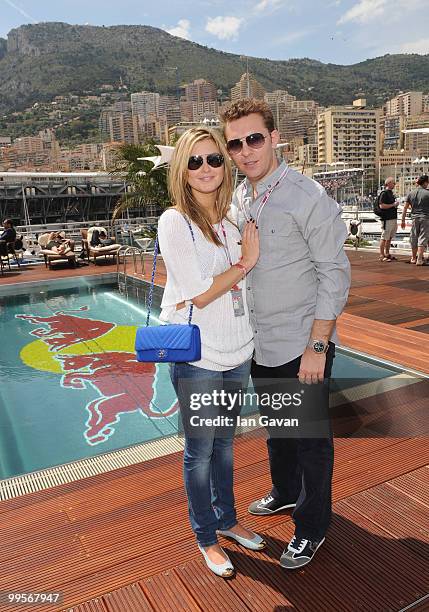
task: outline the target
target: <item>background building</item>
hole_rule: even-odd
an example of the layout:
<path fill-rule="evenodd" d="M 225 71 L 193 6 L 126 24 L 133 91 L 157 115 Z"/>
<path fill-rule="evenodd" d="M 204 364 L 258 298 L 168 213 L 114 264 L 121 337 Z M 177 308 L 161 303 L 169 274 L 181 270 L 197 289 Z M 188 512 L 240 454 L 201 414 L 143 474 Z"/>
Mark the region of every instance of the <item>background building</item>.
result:
<path fill-rule="evenodd" d="M 363 105 L 363 101 L 359 101 L 355 106 L 338 106 L 330 107 L 320 112 L 318 116 L 318 165 L 338 163 L 343 163 L 349 167 L 364 168 L 364 179 L 367 188 L 373 190 L 376 178 L 375 172 L 379 149 L 379 137 L 380 111 L 368 109 Z"/>
<path fill-rule="evenodd" d="M 429 157 L 429 133 L 405 133 L 404 138 L 404 149 L 413 156 L 425 157 Z M 425 113 L 417 116 L 410 116 L 405 119 L 405 129 L 414 129 L 429 128 L 429 113 Z"/>
<path fill-rule="evenodd" d="M 385 114 L 390 116 L 395 115 L 402 115 L 406 116 L 415 115 L 420 115 L 423 111 L 423 92 L 411 91 L 406 93 L 402 93 L 386 102 L 385 107 Z"/>
<path fill-rule="evenodd" d="M 239 81 L 235 86 L 231 88 L 231 101 L 234 102 L 244 98 L 250 97 L 258 99 L 263 100 L 266 92 L 262 85 L 248 72 L 245 72 L 241 77 Z"/>
<path fill-rule="evenodd" d="M 217 91 L 215 85 L 210 82 L 203 79 L 198 79 L 184 86 L 184 98 L 186 102 L 196 103 L 207 102 L 211 102 L 216 101 L 217 97 Z"/>

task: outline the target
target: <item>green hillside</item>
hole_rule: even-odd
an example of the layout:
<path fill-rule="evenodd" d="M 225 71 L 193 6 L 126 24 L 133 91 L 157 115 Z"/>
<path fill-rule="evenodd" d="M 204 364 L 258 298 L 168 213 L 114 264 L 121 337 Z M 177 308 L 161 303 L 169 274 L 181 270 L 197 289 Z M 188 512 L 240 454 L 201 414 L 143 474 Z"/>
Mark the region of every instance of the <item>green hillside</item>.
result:
<path fill-rule="evenodd" d="M 244 72 L 244 61 L 237 55 L 221 52 L 170 35 L 162 30 L 146 26 L 116 26 L 110 27 L 76 26 L 63 23 L 42 23 L 24 26 L 10 31 L 7 42 L 0 38 L 0 114 L 23 109 L 36 102 L 51 100 L 55 95 L 76 94 L 95 91 L 101 84 L 117 84 L 121 78 L 130 91 L 149 90 L 173 94 L 178 85 L 199 78 L 205 78 L 215 83 L 228 97 L 230 88 Z M 370 104 L 379 104 L 400 90 L 429 90 L 429 56 L 414 55 L 388 55 L 349 66 L 326 64 L 311 59 L 295 59 L 284 62 L 252 57 L 249 63 L 252 72 L 268 91 L 280 88 L 286 89 L 301 99 L 312 98 L 324 105 L 350 103 L 357 95 L 367 97 Z"/>

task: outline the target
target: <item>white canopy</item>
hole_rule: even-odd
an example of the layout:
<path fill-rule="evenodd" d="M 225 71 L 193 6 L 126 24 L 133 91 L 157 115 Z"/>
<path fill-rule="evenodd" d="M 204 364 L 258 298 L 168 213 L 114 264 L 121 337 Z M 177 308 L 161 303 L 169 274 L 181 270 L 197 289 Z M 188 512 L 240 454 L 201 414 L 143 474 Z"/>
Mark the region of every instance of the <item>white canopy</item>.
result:
<path fill-rule="evenodd" d="M 143 161 L 149 161 L 153 163 L 153 167 L 152 170 L 161 165 L 168 164 L 171 160 L 174 151 L 174 147 L 170 146 L 160 145 L 156 145 L 159 150 L 161 154 L 160 156 L 144 157 L 137 159 Z"/>

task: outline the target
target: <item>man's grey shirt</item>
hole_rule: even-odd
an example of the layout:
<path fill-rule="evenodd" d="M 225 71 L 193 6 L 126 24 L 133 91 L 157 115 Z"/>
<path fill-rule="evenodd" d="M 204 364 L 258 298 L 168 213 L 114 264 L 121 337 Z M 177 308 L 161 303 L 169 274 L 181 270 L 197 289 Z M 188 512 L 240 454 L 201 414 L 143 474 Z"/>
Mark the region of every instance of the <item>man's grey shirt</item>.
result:
<path fill-rule="evenodd" d="M 408 194 L 407 200 L 411 205 L 411 218 L 420 218 L 429 219 L 429 190 L 420 186 Z"/>
<path fill-rule="evenodd" d="M 262 210 L 258 224 L 260 244 L 260 256 L 256 265 L 247 276 L 247 298 L 255 345 L 255 359 L 258 364 L 271 367 L 282 365 L 303 354 L 309 340 L 314 319 L 335 320 L 341 313 L 346 303 L 350 284 L 350 265 L 343 248 L 347 233 L 346 227 L 340 216 L 341 206 L 328 196 L 320 184 L 289 167 L 282 183 L 274 190 Z M 259 205 L 264 194 L 280 177 L 287 165 L 283 162 L 275 171 L 257 184 L 258 197 L 253 201 L 253 189 L 248 180 L 239 185 L 234 194 L 232 210 L 241 230 L 246 221 L 243 208 L 255 218 Z M 330 340 L 338 342 L 335 330 Z"/>

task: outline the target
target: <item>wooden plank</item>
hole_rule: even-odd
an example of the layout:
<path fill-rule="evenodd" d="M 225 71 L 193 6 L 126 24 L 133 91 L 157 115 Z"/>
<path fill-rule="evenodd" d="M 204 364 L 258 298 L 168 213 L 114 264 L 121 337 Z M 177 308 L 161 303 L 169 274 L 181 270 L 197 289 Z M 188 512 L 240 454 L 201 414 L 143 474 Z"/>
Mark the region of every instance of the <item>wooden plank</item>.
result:
<path fill-rule="evenodd" d="M 409 499 L 401 499 L 398 495 L 393 496 L 380 487 L 364 491 L 343 501 L 346 505 L 371 521 L 386 532 L 386 536 L 390 536 L 397 539 L 402 538 L 406 546 L 422 559 L 426 559 L 426 568 L 429 560 L 429 529 L 424 525 L 427 525 L 427 510 L 423 506 L 419 509 L 417 505 Z M 390 507 L 386 500 L 394 498 L 395 507 Z M 403 508 L 402 514 L 396 510 L 397 506 Z M 414 561 L 414 571 L 417 571 L 416 561 Z M 429 581 L 429 572 L 426 577 Z"/>
<path fill-rule="evenodd" d="M 152 607 L 143 590 L 139 584 L 135 583 L 107 594 L 103 596 L 104 603 L 108 612 L 152 612 L 158 608 Z"/>
<path fill-rule="evenodd" d="M 239 612 L 247 612 L 249 608 L 230 586 L 228 582 L 215 576 L 205 565 L 204 561 L 200 557 L 190 563 L 182 564 L 175 568 L 176 573 L 183 585 L 200 607 L 203 607 L 204 612 L 229 612 L 232 610 Z"/>
<path fill-rule="evenodd" d="M 408 496 L 429 508 L 429 490 L 428 483 L 425 483 L 418 477 L 422 475 L 425 468 L 422 468 L 411 473 L 405 474 L 393 479 L 385 484 L 389 487 L 404 493 Z"/>
<path fill-rule="evenodd" d="M 78 605 L 72 608 L 68 608 L 66 612 L 109 612 L 107 607 L 106 607 L 102 598 L 96 598 Z"/>
<path fill-rule="evenodd" d="M 141 587 L 145 593 L 149 602 L 157 612 L 169 612 L 176 609 L 180 611 L 198 612 L 205 609 L 203 600 L 203 608 L 199 606 L 188 591 L 185 584 L 181 581 L 176 570 L 173 569 L 151 577 L 140 583 Z"/>
<path fill-rule="evenodd" d="M 391 304 L 399 305 L 408 308 L 418 309 L 429 311 L 429 297 L 426 293 L 398 287 L 393 288 L 389 285 L 372 285 L 374 286 L 363 287 L 354 291 L 353 294 L 359 297 L 367 297 L 385 302 L 383 303 L 390 305 L 384 309 L 387 315 Z"/>

